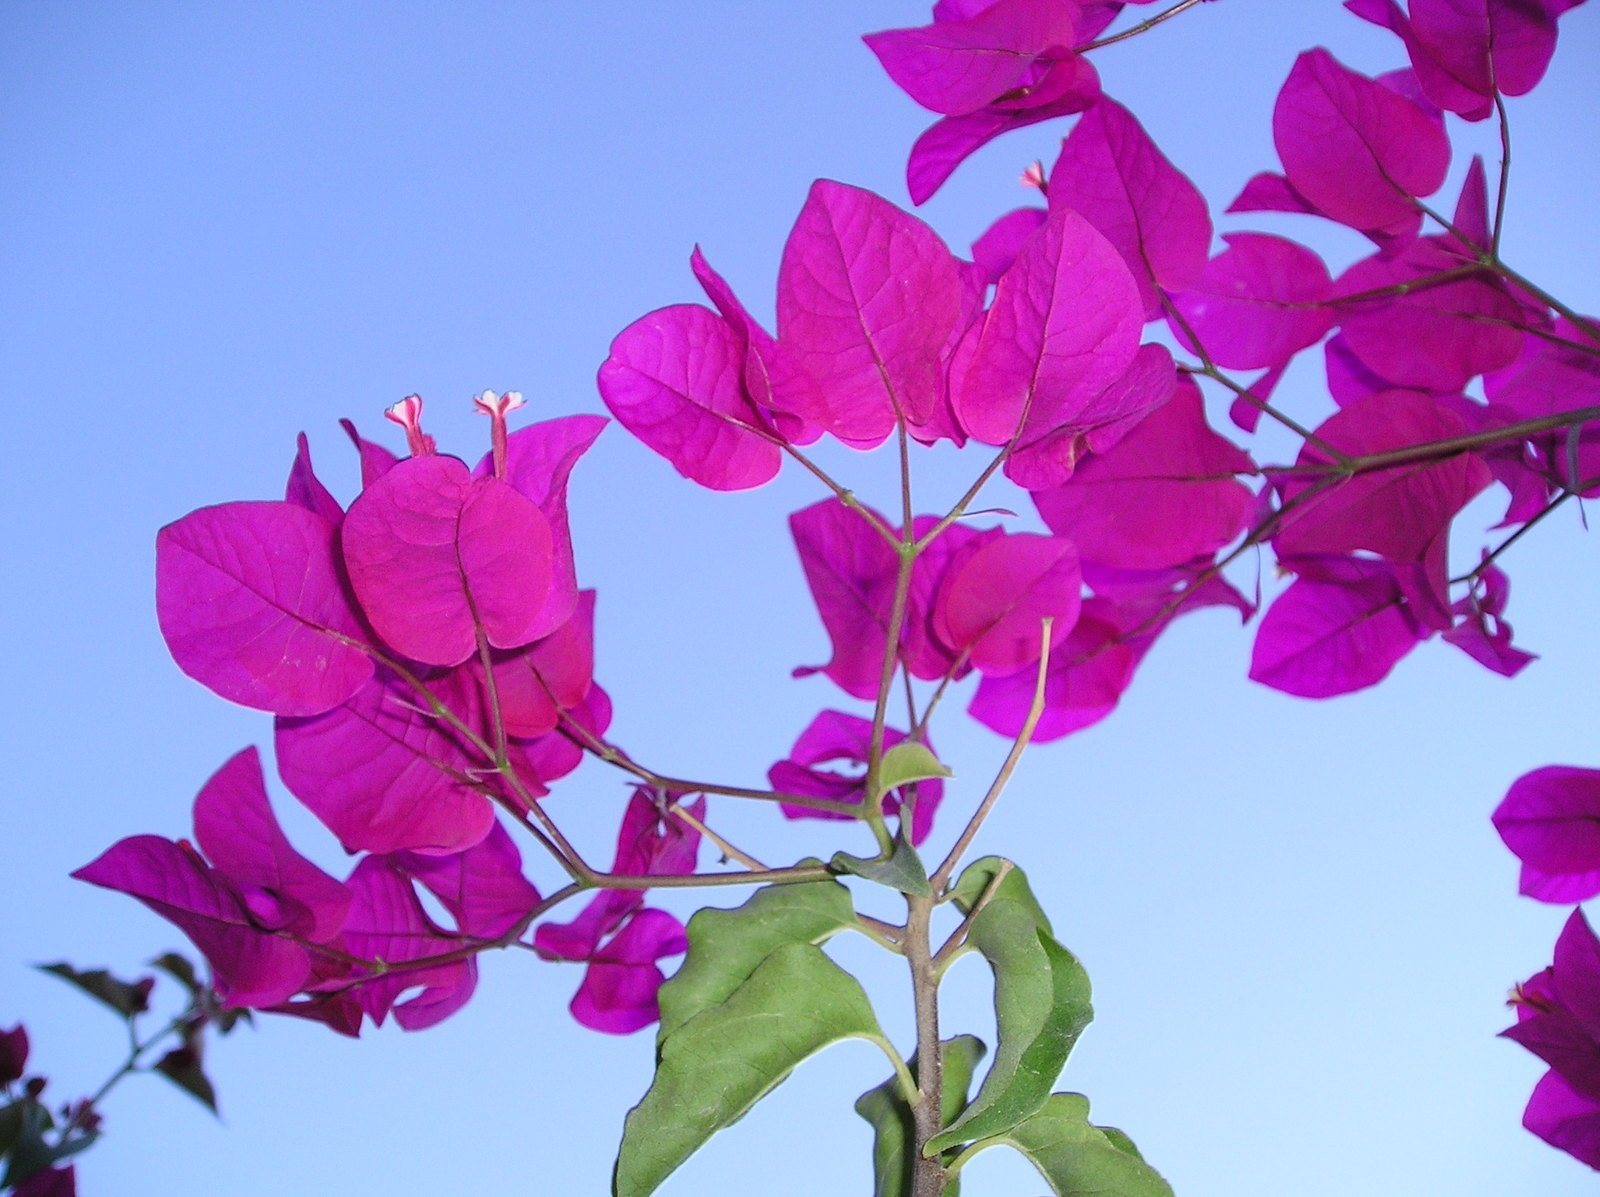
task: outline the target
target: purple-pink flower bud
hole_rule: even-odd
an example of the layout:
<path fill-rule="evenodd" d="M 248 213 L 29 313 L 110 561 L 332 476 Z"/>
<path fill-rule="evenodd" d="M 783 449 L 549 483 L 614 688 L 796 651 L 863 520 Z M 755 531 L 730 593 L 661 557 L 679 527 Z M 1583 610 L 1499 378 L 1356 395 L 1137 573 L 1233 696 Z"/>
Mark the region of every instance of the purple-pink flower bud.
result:
<path fill-rule="evenodd" d="M 492 423 L 492 450 L 495 477 L 503 479 L 506 475 L 507 431 L 506 415 L 510 412 L 525 405 L 521 392 L 509 391 L 499 395 L 491 390 L 486 390 L 480 395 L 474 396 L 473 402 L 478 412 L 490 416 Z"/>

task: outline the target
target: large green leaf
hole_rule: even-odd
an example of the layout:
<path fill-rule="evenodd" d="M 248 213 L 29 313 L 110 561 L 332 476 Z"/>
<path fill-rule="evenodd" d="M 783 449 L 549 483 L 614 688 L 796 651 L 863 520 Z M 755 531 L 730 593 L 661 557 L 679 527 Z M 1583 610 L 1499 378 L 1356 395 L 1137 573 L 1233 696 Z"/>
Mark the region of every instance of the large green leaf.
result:
<path fill-rule="evenodd" d="M 903 827 L 895 837 L 890 855 L 886 858 L 866 859 L 842 852 L 836 852 L 828 866 L 836 872 L 846 872 L 894 889 L 911 896 L 927 898 L 934 896 L 925 867 L 914 847 L 908 842 Z"/>
<path fill-rule="evenodd" d="M 927 1144 L 927 1152 L 942 1151 L 958 1143 L 1000 1135 L 1041 1109 L 1078 1037 L 1092 1019 L 1089 979 L 1077 959 L 1051 936 L 1048 924 L 1021 871 L 1013 867 L 1002 875 L 982 860 L 968 869 L 986 868 L 981 880 L 969 884 L 965 875 L 955 888 L 972 896 L 957 899 L 969 909 L 999 875 L 991 897 L 972 918 L 967 941 L 987 959 L 995 975 L 995 1002 L 999 1042 L 992 1065 L 978 1094 L 959 1119 Z"/>
<path fill-rule="evenodd" d="M 864 991 L 857 981 L 810 943 L 788 943 L 774 949 L 724 1001 L 693 1016 L 661 1041 L 655 1080 L 639 1104 L 627 1116 L 614 1176 L 615 1197 L 645 1197 L 714 1133 L 734 1123 L 802 1061 L 828 1045 L 851 1037 L 882 1043 L 884 1039 Z"/>
<path fill-rule="evenodd" d="M 899 1077 L 892 1077 L 860 1096 L 854 1107 L 857 1113 L 874 1127 L 874 1197 L 912 1197 L 911 1155 L 915 1137 L 913 1114 L 900 1089 Z M 942 1042 L 943 1056 L 941 1126 L 950 1123 L 964 1108 L 973 1074 L 986 1048 L 975 1036 L 963 1035 Z M 959 1181 L 953 1176 L 945 1188 L 943 1197 L 959 1197 Z M 912 1073 L 916 1074 L 917 1058 L 911 1060 Z"/>
<path fill-rule="evenodd" d="M 1004 1143 L 1025 1154 L 1049 1183 L 1056 1197 L 1173 1197 L 1172 1189 L 1154 1169 L 1144 1162 L 1128 1137 L 1114 1128 L 1097 1128 L 1088 1122 L 1089 1102 L 1082 1094 L 1066 1093 L 1051 1095 L 1040 1110 L 1008 1132 L 975 1145 L 973 1152 Z"/>
<path fill-rule="evenodd" d="M 686 929 L 690 947 L 682 967 L 659 991 L 660 1023 L 657 1042 L 658 1051 L 668 1036 L 694 1016 L 720 1004 L 742 984 L 777 946 L 794 943 L 817 944 L 856 922 L 849 891 L 835 880 L 819 881 L 762 887 L 741 906 L 733 909 L 704 908 L 691 918 Z"/>

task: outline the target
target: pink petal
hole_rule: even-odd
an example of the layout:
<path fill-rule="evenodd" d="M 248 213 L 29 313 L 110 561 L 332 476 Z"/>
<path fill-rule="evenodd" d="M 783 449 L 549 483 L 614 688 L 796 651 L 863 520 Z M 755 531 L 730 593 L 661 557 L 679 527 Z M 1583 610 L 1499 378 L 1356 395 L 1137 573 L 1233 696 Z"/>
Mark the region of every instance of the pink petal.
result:
<path fill-rule="evenodd" d="M 1013 130 L 1087 109 L 1100 95 L 1099 76 L 1087 59 L 1075 56 L 1055 63 L 1046 87 L 1035 88 L 1035 93 L 1047 98 L 1034 106 L 1015 108 L 987 108 L 959 116 L 946 117 L 926 130 L 914 144 L 907 166 L 908 191 L 914 204 L 923 204 L 942 186 L 960 163 L 990 141 Z"/>
<path fill-rule="evenodd" d="M 372 676 L 373 664 L 361 646 L 365 637 L 345 595 L 334 550 L 335 526 L 307 509 L 287 502 L 246 502 L 203 508 L 162 529 L 157 538 L 157 615 L 169 649 L 181 670 L 224 697 L 248 706 L 283 714 L 312 715 L 342 703 Z"/>
<path fill-rule="evenodd" d="M 319 943 L 329 942 L 337 935 L 347 916 L 350 896 L 341 884 L 292 848 L 269 806 L 258 752 L 253 746 L 236 755 L 208 780 L 194 803 L 195 835 L 200 847 L 217 871 L 237 887 L 265 930 L 282 930 L 293 937 Z M 264 915 L 268 906 L 279 915 L 270 923 Z"/>
<path fill-rule="evenodd" d="M 598 386 L 608 408 L 633 435 L 668 460 L 680 474 L 711 489 L 725 491 L 747 489 L 769 482 L 781 468 L 781 450 L 771 434 L 765 432 L 743 389 L 743 351 L 732 328 L 714 313 L 695 305 L 678 305 L 649 313 L 618 334 L 598 374 Z"/>
<path fill-rule="evenodd" d="M 947 247 L 929 227 L 872 193 L 826 180 L 815 182 L 786 244 L 779 276 L 777 305 L 780 342 L 822 387 L 823 427 L 846 442 L 865 446 L 878 443 L 894 429 L 898 417 L 919 424 L 931 418 L 941 395 L 941 354 L 961 311 L 961 288 L 955 261 Z"/>
<path fill-rule="evenodd" d="M 1291 187 L 1329 217 L 1357 229 L 1403 233 L 1416 228 L 1420 220 L 1410 198 L 1430 195 L 1442 185 L 1449 163 L 1449 142 L 1442 129 L 1415 105 L 1376 81 L 1349 70 L 1320 47 L 1300 55 L 1277 99 L 1273 122 L 1274 141 Z"/>
<path fill-rule="evenodd" d="M 1045 209 L 1027 207 L 1014 210 L 999 218 L 971 246 L 973 260 L 983 269 L 987 283 L 994 284 L 1015 259 L 1022 245 L 1046 220 L 1048 213 Z"/>
<path fill-rule="evenodd" d="M 1592 1168 L 1600 1170 L 1600 1099 L 1582 1094 L 1576 1090 L 1553 1069 L 1536 1084 L 1523 1117 L 1524 1127 L 1551 1145 L 1571 1155 Z"/>
<path fill-rule="evenodd" d="M 408 969 L 408 962 L 448 952 L 460 947 L 460 941 L 439 931 L 428 918 L 409 882 L 387 860 L 372 855 L 360 861 L 347 882 L 354 899 L 343 943 L 352 955 L 385 962 L 390 970 L 361 984 L 354 992 L 365 1014 L 380 1026 L 392 1008 L 397 1023 L 406 1030 L 420 1030 L 435 1025 L 462 1007 L 470 998 L 476 985 L 476 964 L 474 958 Z M 422 991 L 396 1006 L 397 998 L 420 986 Z"/>
<path fill-rule="evenodd" d="M 1255 472 L 1249 456 L 1207 427 L 1199 387 L 1185 379 L 1172 400 L 1149 414 L 1110 451 L 1083 459 L 1070 481 L 1061 487 L 1032 493 L 1041 515 L 1054 534 L 1072 539 L 1082 555 L 1107 564 L 1145 569 L 1181 564 L 1211 554 L 1243 532 L 1254 506 L 1254 494 L 1233 476 Z"/>
<path fill-rule="evenodd" d="M 577 602 L 577 582 L 567 509 L 567 487 L 571 471 L 609 422 L 597 415 L 575 415 L 528 425 L 511 434 L 507 439 L 506 479 L 515 489 L 539 507 L 548 524 L 552 540 L 552 580 L 548 598 L 530 630 L 534 636 L 545 636 L 569 621 Z M 488 477 L 492 472 L 492 455 L 485 455 L 474 471 L 474 477 Z"/>
<path fill-rule="evenodd" d="M 1074 208 L 1109 240 L 1125 261 L 1135 281 L 1147 319 L 1161 314 L 1160 291 L 1179 292 L 1192 288 L 1205 265 L 1213 232 L 1205 201 L 1191 181 L 1173 167 L 1130 112 L 1104 96 L 1079 121 L 1065 141 L 1051 174 L 1050 205 Z"/>
<path fill-rule="evenodd" d="M 480 939 L 496 939 L 506 934 L 527 916 L 540 901 L 539 891 L 523 876 L 521 856 L 506 829 L 496 821 L 485 838 L 465 851 L 445 856 L 427 855 L 411 852 L 397 854 L 390 859 L 403 872 L 418 881 L 434 895 L 454 917 L 458 933 Z"/>
<path fill-rule="evenodd" d="M 747 398 L 788 444 L 803 445 L 813 442 L 823 433 L 820 422 L 824 415 L 820 388 L 789 351 L 764 330 L 705 259 L 697 245 L 691 257 L 691 269 L 744 351 L 743 387 Z"/>
<path fill-rule="evenodd" d="M 1043 432 L 1072 421 L 1093 398 L 1127 372 L 1135 356 L 1143 320 L 1136 286 L 1119 254 L 1084 218 L 1065 208 L 1053 209 L 1045 225 L 1025 243 L 1015 262 L 1001 278 L 962 374 L 952 378 L 952 402 L 964 428 L 975 438 L 989 444 L 1002 445 L 1024 428 Z"/>
<path fill-rule="evenodd" d="M 362 492 L 351 506 L 342 529 L 342 549 L 353 589 L 374 629 L 394 650 L 412 659 L 438 665 L 456 665 L 476 653 L 480 634 L 494 647 L 513 648 L 529 642 L 540 623 L 552 579 L 552 540 L 549 524 L 537 506 L 504 481 L 494 478 L 473 479 L 464 463 L 447 456 L 432 455 L 404 460 Z"/>
<path fill-rule="evenodd" d="M 1238 233 L 1224 235 L 1229 248 L 1208 262 L 1191 289 L 1174 297 L 1174 305 L 1213 362 L 1230 369 L 1282 367 L 1299 351 L 1319 341 L 1333 324 L 1333 311 L 1321 306 L 1330 297 L 1331 279 L 1321 259 L 1310 250 L 1284 238 L 1264 234 Z M 1175 334 L 1190 351 L 1197 351 L 1181 322 L 1168 318 Z"/>
<path fill-rule="evenodd" d="M 1366 581 L 1325 581 L 1303 576 L 1295 581 L 1269 608 L 1258 629 L 1249 678 L 1286 693 L 1309 698 L 1325 698 L 1377 684 L 1424 636 L 1407 609 L 1397 583 L 1376 574 Z"/>
<path fill-rule="evenodd" d="M 951 648 L 970 650 L 971 664 L 982 673 L 1002 675 L 1022 670 L 1040 658 L 1043 639 L 1042 618 L 1053 618 L 1049 641 L 1053 646 L 1065 638 L 1079 614 L 1082 582 L 1077 551 L 1071 540 L 1030 534 L 1011 534 L 981 546 L 945 579 L 934 614 L 935 628 Z"/>
<path fill-rule="evenodd" d="M 1071 47 L 1077 39 L 1074 5 L 1041 5 L 1031 0 L 998 0 L 965 20 L 942 20 L 931 25 L 869 34 L 863 38 L 894 82 L 923 107 L 944 114 L 964 114 L 986 106 L 1025 81 L 1034 56 L 1052 46 Z"/>
<path fill-rule="evenodd" d="M 1133 675 L 1140 654 L 1124 640 L 1124 629 L 1116 622 L 1102 616 L 1109 606 L 1102 600 L 1091 599 L 1084 602 L 1081 616 L 1061 644 L 1055 647 L 1046 677 L 1045 707 L 1034 732 L 1034 741 L 1047 742 L 1096 723 L 1114 710 Z M 967 711 L 976 720 L 1005 737 L 1019 735 L 1033 700 L 1036 678 L 1025 670 L 1005 676 L 983 676 Z"/>
<path fill-rule="evenodd" d="M 833 648 L 833 656 L 820 670 L 852 696 L 865 699 L 876 696 L 881 674 L 898 560 L 895 550 L 867 522 L 867 517 L 832 498 L 792 514 L 789 522 L 805 575 Z"/>
<path fill-rule="evenodd" d="M 310 510 L 336 527 L 342 522 L 344 511 L 317 477 L 312 466 L 307 437 L 302 433 L 297 436 L 297 454 L 287 482 L 285 496 L 286 501 Z"/>
<path fill-rule="evenodd" d="M 422 700 L 395 676 L 386 674 L 340 708 L 310 719 L 280 719 L 277 725 L 276 748 L 280 773 L 286 785 L 341 841 L 347 851 L 390 852 L 405 849 L 442 853 L 460 851 L 482 840 L 494 822 L 493 806 L 474 788 L 488 764 L 462 742 L 457 732 L 420 706 Z M 463 693 L 446 693 L 451 706 L 459 711 L 465 704 Z M 480 717 L 469 709 L 467 723 L 476 725 Z"/>
<path fill-rule="evenodd" d="M 1585 876 L 1596 878 L 1594 890 L 1554 899 L 1522 889 L 1531 896 L 1565 903 L 1581 901 L 1600 894 L 1600 770 L 1548 765 L 1517 778 L 1492 816 L 1496 831 L 1522 862 L 1546 878 Z"/>
<path fill-rule="evenodd" d="M 577 608 L 565 625 L 525 648 L 494 654 L 494 672 L 499 713 L 507 734 L 519 737 L 539 737 L 557 728 L 561 712 L 575 708 L 589 692 L 593 679 L 595 590 L 581 591 Z"/>
<path fill-rule="evenodd" d="M 306 948 L 257 928 L 237 893 L 193 852 L 160 837 L 145 835 L 124 839 L 72 875 L 78 879 L 131 895 L 184 931 L 205 956 L 230 1007 L 261 1007 L 279 1003 L 298 991 L 311 972 Z"/>
<path fill-rule="evenodd" d="M 1487 273 L 1340 306 L 1341 335 L 1349 348 L 1368 369 L 1398 386 L 1443 392 L 1459 390 L 1475 376 L 1511 363 L 1523 344 L 1522 310 L 1497 279 Z M 1396 287 L 1463 264 L 1461 259 L 1432 240 L 1422 240 L 1395 257 L 1373 256 L 1353 266 L 1334 284 L 1334 297 L 1357 295 Z"/>
<path fill-rule="evenodd" d="M 1395 561 L 1419 561 L 1440 538 L 1453 516 L 1490 482 L 1489 470 L 1471 453 L 1438 460 L 1405 464 L 1360 474 L 1296 506 L 1273 541 L 1280 558 L 1319 553 L 1348 553 L 1365 549 Z M 1405 391 L 1385 391 L 1348 405 L 1315 430 L 1325 444 L 1354 457 L 1462 435 L 1465 429 L 1461 419 L 1426 395 Z M 1278 489 L 1286 505 L 1313 484 L 1306 476 L 1281 479 Z M 1301 453 L 1299 465 L 1326 460 L 1310 446 Z"/>

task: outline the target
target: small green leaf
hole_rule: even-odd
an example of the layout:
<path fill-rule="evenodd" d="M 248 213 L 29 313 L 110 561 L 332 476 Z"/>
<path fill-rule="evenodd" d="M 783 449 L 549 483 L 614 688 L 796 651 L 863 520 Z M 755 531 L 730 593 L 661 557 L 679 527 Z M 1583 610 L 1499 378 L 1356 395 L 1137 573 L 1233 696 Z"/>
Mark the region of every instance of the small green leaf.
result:
<path fill-rule="evenodd" d="M 154 1070 L 164 1076 L 205 1105 L 214 1114 L 218 1113 L 214 1088 L 203 1070 L 199 1051 L 186 1046 L 174 1049 L 165 1054 L 154 1066 Z"/>
<path fill-rule="evenodd" d="M 975 1144 L 973 1152 L 1004 1143 L 1015 1148 L 1028 1158 L 1050 1184 L 1055 1197 L 1173 1197 L 1173 1190 L 1155 1170 L 1143 1161 L 1127 1136 L 1112 1128 L 1098 1128 L 1088 1123 L 1089 1101 L 1076 1092 L 1051 1095 L 1039 1111 L 1004 1134 Z"/>
<path fill-rule="evenodd" d="M 894 1076 L 860 1096 L 854 1107 L 856 1112 L 874 1127 L 874 1197 L 911 1197 L 910 1155 L 915 1135 L 913 1113 L 901 1092 L 899 1078 Z M 950 1123 L 964 1108 L 973 1074 L 987 1048 L 974 1036 L 962 1035 L 943 1042 L 942 1105 L 941 1126 Z M 944 1189 L 943 1197 L 959 1197 L 959 1181 L 953 1176 Z M 915 1076 L 917 1061 L 915 1055 L 909 1064 Z"/>
<path fill-rule="evenodd" d="M 875 799 L 893 790 L 920 780 L 953 777 L 952 771 L 940 762 L 926 745 L 916 741 L 906 740 L 885 751 L 880 762 Z"/>
<path fill-rule="evenodd" d="M 986 957 L 995 973 L 995 1001 L 999 1042 L 992 1065 L 976 1098 L 958 1120 L 928 1143 L 925 1151 L 942 1151 L 959 1143 L 1002 1134 L 1041 1108 L 1079 1036 L 1092 1018 L 1089 978 L 1076 958 L 1051 936 L 1049 926 L 1021 871 L 1013 868 L 1001 876 L 989 900 L 972 919 L 967 941 Z M 976 893 L 986 892 L 999 870 L 989 869 Z M 965 874 L 957 886 L 958 891 L 968 884 Z M 966 872 L 986 864 L 980 860 Z"/>
<path fill-rule="evenodd" d="M 39 970 L 62 978 L 100 1001 L 125 1017 L 130 1017 L 148 1010 L 148 997 L 154 981 L 149 977 L 134 983 L 121 981 L 105 970 L 79 970 L 64 961 L 51 964 L 37 966 Z"/>
<path fill-rule="evenodd" d="M 903 830 L 895 836 L 892 853 L 885 859 L 880 858 L 866 859 L 842 852 L 836 853 L 829 863 L 829 868 L 836 872 L 849 873 L 894 889 L 911 896 L 927 898 L 933 896 L 931 887 L 925 867 L 914 847 L 907 841 Z"/>
<path fill-rule="evenodd" d="M 34 1098 L 25 1097 L 2 1110 L 4 1131 L 8 1139 L 6 1169 L 0 1179 L 0 1190 L 18 1184 L 30 1176 L 50 1166 L 56 1157 L 53 1149 L 45 1140 L 45 1134 L 54 1127 L 54 1120 L 46 1107 Z"/>
<path fill-rule="evenodd" d="M 661 1041 L 655 1079 L 641 1101 L 627 1116 L 613 1182 L 615 1197 L 646 1197 L 714 1133 L 733 1124 L 805 1059 L 825 1047 L 850 1037 L 881 1041 L 882 1033 L 861 985 L 812 944 L 791 942 L 778 947 L 722 1002 L 695 1015 Z"/>
<path fill-rule="evenodd" d="M 733 909 L 705 908 L 691 917 L 686 930 L 690 946 L 682 967 L 659 991 L 660 1023 L 657 1040 L 658 1050 L 670 1034 L 694 1016 L 724 1002 L 776 947 L 789 943 L 819 944 L 856 921 L 849 891 L 835 880 L 820 881 L 762 887 L 741 906 Z"/>
<path fill-rule="evenodd" d="M 148 962 L 152 966 L 160 969 L 177 980 L 192 997 L 199 993 L 202 987 L 194 965 L 187 958 L 176 952 L 168 952 Z"/>
<path fill-rule="evenodd" d="M 0 1107 L 0 1157 L 7 1156 L 23 1134 L 25 1110 L 26 1105 L 34 1099 L 25 1097 Z"/>

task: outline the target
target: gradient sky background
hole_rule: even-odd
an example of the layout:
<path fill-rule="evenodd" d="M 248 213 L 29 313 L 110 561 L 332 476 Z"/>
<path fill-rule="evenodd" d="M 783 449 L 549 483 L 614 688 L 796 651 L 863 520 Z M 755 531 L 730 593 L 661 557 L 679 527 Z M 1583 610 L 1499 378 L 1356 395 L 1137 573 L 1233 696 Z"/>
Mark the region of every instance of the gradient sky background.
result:
<path fill-rule="evenodd" d="M 279 495 L 298 431 L 308 431 L 323 478 L 348 500 L 357 476 L 337 418 L 397 445 L 381 409 L 419 391 L 441 448 L 475 460 L 488 433 L 467 400 L 483 387 L 524 391 L 534 419 L 599 408 L 592 377 L 614 332 L 652 307 L 699 298 L 686 263 L 695 242 L 766 321 L 782 241 L 813 177 L 837 177 L 904 203 L 903 158 L 928 118 L 884 78 L 858 35 L 926 20 L 926 6 L 901 0 L 658 3 L 30 4 L 0 3 L 0 385 L 7 452 L 1 624 L 10 630 L 0 846 L 0 1026 L 25 1019 L 56 1101 L 91 1091 L 121 1057 L 117 1022 L 30 964 L 62 958 L 131 973 L 182 936 L 136 903 L 66 877 L 129 833 L 187 834 L 193 793 L 240 746 L 271 743 L 268 717 L 225 704 L 179 674 L 163 650 L 152 608 L 155 530 L 201 504 Z M 1186 617 L 1150 656 L 1121 710 L 1099 728 L 1031 754 L 978 844 L 1016 857 L 1094 980 L 1099 1014 L 1061 1080 L 1134 1137 L 1183 1197 L 1592 1193 L 1594 1175 L 1520 1129 L 1521 1106 L 1543 1066 L 1497 1033 L 1508 986 L 1544 966 L 1565 913 L 1516 896 L 1514 863 L 1487 818 L 1514 777 L 1546 762 L 1598 765 L 1594 544 L 1567 508 L 1509 554 L 1513 624 L 1540 661 L 1509 683 L 1438 642 L 1420 648 L 1377 690 L 1315 705 L 1246 682 L 1251 633 L 1221 610 Z M 318 1027 L 270 1017 L 213 1051 L 224 1124 L 158 1080 L 134 1079 L 106 1104 L 107 1136 L 79 1165 L 86 1197 L 174 1192 L 603 1193 L 623 1116 L 648 1083 L 651 1037 L 609 1038 L 578 1029 L 564 1011 L 579 974 L 519 955 L 487 959 L 475 1001 L 438 1029 L 343 1040 Z M 655 769 L 740 783 L 758 780 L 820 706 L 854 708 L 821 677 L 791 682 L 789 669 L 828 656 L 783 520 L 820 493 L 798 470 L 745 496 L 702 492 L 614 426 L 575 474 L 572 515 L 581 579 L 599 589 L 599 675 L 618 705 L 612 737 Z M 1223 0 L 1101 55 L 1103 79 L 1220 210 L 1254 171 L 1272 167 L 1270 104 L 1297 51 L 1319 43 L 1371 73 L 1403 65 L 1400 44 L 1325 1 Z M 1600 5 L 1571 13 L 1549 78 L 1512 108 L 1516 158 L 1506 251 L 1510 262 L 1580 310 L 1596 311 Z M 664 1194 L 867 1192 L 870 1136 L 849 1103 L 887 1071 L 875 1049 L 853 1042 L 822 1055 L 679 1172 Z M 966 165 L 923 214 L 958 250 L 1026 195 L 1015 180 L 1066 132 L 1057 122 L 1000 141 Z M 934 741 L 959 774 L 934 845 L 941 854 L 1007 747 L 950 707 Z M 608 859 L 624 786 L 593 762 L 558 788 L 551 806 L 595 857 Z M 831 849 L 828 824 L 796 824 L 724 799 L 712 812 L 726 833 L 771 860 Z M 841 944 L 901 1044 L 912 1038 L 904 970 L 858 943 Z M 945 987 L 944 1028 L 993 1035 L 987 975 L 968 964 Z M 1220 229 L 1264 228 L 1307 239 L 1341 267 L 1363 252 L 1359 239 L 1300 218 L 1219 218 Z M 993 1151 L 967 1168 L 968 1197 L 1042 1191 L 1022 1159 Z M 919 507 L 948 503 L 978 466 L 945 452 L 921 467 Z M 340 873 L 338 846 L 278 787 L 273 798 L 296 843 Z M 823 454 L 871 502 L 892 495 L 892 459 Z M 1308 362 L 1279 393 L 1308 422 L 1332 410 Z M 1457 561 L 1473 559 L 1501 500 L 1499 491 L 1458 520 Z M 1452 200 L 1468 155 L 1459 149 L 1444 195 Z"/>

